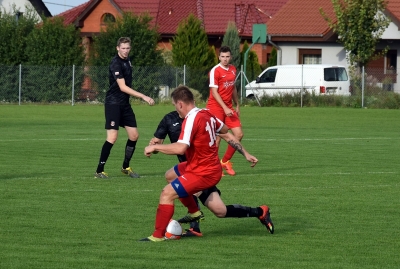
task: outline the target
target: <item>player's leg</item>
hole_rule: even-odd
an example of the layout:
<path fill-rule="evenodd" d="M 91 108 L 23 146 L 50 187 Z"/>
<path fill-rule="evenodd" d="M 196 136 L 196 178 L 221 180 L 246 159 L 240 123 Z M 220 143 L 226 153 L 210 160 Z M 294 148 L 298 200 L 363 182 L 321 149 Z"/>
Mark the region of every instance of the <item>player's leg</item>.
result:
<path fill-rule="evenodd" d="M 230 130 L 237 140 L 241 141 L 243 137 L 243 132 L 241 124 L 239 118 L 236 113 L 233 116 L 225 118 L 225 123 L 230 129 Z M 224 155 L 221 160 L 221 164 L 222 166 L 229 175 L 233 176 L 237 173 L 233 170 L 231 159 L 236 150 L 230 145 L 228 145 Z"/>
<path fill-rule="evenodd" d="M 104 168 L 110 154 L 112 148 L 116 141 L 118 137 L 119 122 L 120 114 L 118 107 L 110 105 L 105 105 L 105 126 L 107 136 L 106 140 L 103 145 L 101 151 L 98 165 L 95 174 L 94 173 L 95 178 L 108 178 L 108 174 L 104 172 Z"/>
<path fill-rule="evenodd" d="M 271 234 L 274 233 L 274 227 L 270 215 L 268 206 L 264 205 L 257 207 L 250 207 L 236 204 L 232 205 L 225 205 L 220 196 L 220 192 L 218 188 L 214 187 L 203 192 L 199 197 L 203 204 L 212 212 L 219 218 L 241 218 L 254 217 L 258 218 Z"/>
<path fill-rule="evenodd" d="M 132 170 L 130 166 L 130 162 L 135 150 L 137 141 L 139 137 L 135 115 L 130 105 L 125 107 L 124 107 L 122 112 L 123 114 L 123 119 L 121 123 L 125 128 L 127 133 L 128 137 L 125 148 L 125 153 L 123 162 L 121 172 L 133 178 L 139 178 L 139 175 Z"/>
<path fill-rule="evenodd" d="M 175 189 L 171 184 L 167 184 L 161 192 L 160 197 L 159 204 L 157 208 L 155 223 L 155 229 L 152 235 L 148 237 L 141 240 L 142 241 L 151 241 L 156 242 L 164 240 L 164 236 L 169 222 L 172 218 L 174 213 L 174 200 L 178 198 L 179 196 Z M 180 185 L 179 180 L 173 182 Z M 185 193 L 185 189 L 180 192 Z"/>
<path fill-rule="evenodd" d="M 179 176 L 184 173 L 186 166 L 186 162 L 182 162 L 168 170 L 165 174 L 165 177 L 168 183 L 172 182 L 175 179 Z M 204 215 L 202 215 L 202 218 L 198 220 L 192 221 L 190 223 L 190 230 L 192 230 L 194 235 L 198 236 L 202 236 L 200 228 L 200 224 L 199 222 L 200 220 L 204 220 Z M 202 214 L 201 209 L 196 195 L 193 195 L 193 198 L 197 206 L 198 209 Z"/>

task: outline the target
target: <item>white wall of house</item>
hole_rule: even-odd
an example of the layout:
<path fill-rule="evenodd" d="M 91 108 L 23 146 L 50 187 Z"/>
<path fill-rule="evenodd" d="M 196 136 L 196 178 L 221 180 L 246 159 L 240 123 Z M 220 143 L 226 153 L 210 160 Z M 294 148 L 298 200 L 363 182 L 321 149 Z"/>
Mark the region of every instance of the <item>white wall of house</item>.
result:
<path fill-rule="evenodd" d="M 400 40 L 400 34 L 399 27 L 395 24 L 392 22 L 391 22 L 388 27 L 383 34 L 381 38 L 382 39 L 395 39 Z"/>
<path fill-rule="evenodd" d="M 338 43 L 311 43 L 307 44 L 303 43 L 291 43 L 279 42 L 278 46 L 279 45 L 281 49 L 282 57 L 281 62 L 283 65 L 292 64 L 299 64 L 299 49 L 321 49 L 321 56 L 322 64 L 334 64 L 346 66 L 347 68 L 348 64 L 346 58 L 346 52 L 343 47 L 343 46 Z"/>
<path fill-rule="evenodd" d="M 7 12 L 13 11 L 12 8 L 13 4 L 15 4 L 16 8 L 21 12 L 25 12 L 26 10 L 26 6 L 28 6 L 31 8 L 33 8 L 32 4 L 27 0 L 0 0 L 0 6 L 2 11 L 4 10 Z"/>

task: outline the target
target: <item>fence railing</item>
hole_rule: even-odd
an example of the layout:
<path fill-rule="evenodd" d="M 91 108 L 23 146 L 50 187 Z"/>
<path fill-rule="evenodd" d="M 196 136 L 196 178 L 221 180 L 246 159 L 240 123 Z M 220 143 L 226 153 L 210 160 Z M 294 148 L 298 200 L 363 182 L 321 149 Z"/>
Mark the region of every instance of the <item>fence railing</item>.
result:
<path fill-rule="evenodd" d="M 61 67 L 47 66 L 10 66 L 0 65 L 0 103 L 67 103 L 73 105 L 77 102 L 86 102 L 99 103 L 103 102 L 109 85 L 108 66 L 97 67 L 93 66 L 65 66 Z M 204 99 L 208 97 L 208 75 L 202 71 L 191 69 L 186 67 L 158 66 L 151 66 L 141 67 L 136 65 L 133 69 L 133 88 L 159 101 L 169 97 L 170 91 L 179 85 L 186 85 L 199 91 Z M 364 76 L 361 71 L 353 71 L 349 72 L 352 95 L 361 96 L 363 104 L 367 106 L 370 101 L 379 96 L 395 93 L 400 93 L 400 86 L 396 70 L 381 70 L 365 68 Z M 238 93 L 245 95 L 246 90 L 242 85 L 248 84 L 243 75 L 237 77 Z M 306 86 L 304 85 L 290 85 L 299 91 Z M 304 81 L 309 78 L 305 78 L 297 81 Z M 288 77 L 294 75 L 288 73 Z"/>
<path fill-rule="evenodd" d="M 0 65 L 0 103 L 33 103 L 37 102 L 54 103 L 69 103 L 73 104 L 78 101 L 93 102 L 103 102 L 108 89 L 109 81 L 108 66 L 94 67 L 96 66 L 79 66 L 59 67 L 37 66 L 8 66 Z M 186 67 L 175 67 L 167 66 L 157 67 L 154 66 L 150 67 L 133 67 L 133 88 L 145 94 L 160 99 L 169 96 L 169 89 L 174 88 L 181 84 L 185 85 L 188 75 Z"/>

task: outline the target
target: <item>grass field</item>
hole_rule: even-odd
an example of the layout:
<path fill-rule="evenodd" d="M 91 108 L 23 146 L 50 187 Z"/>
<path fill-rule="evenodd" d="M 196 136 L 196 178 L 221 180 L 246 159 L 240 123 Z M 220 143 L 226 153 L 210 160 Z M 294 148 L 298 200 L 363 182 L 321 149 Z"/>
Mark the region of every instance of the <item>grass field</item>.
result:
<path fill-rule="evenodd" d="M 206 219 L 201 225 L 203 237 L 155 243 L 137 241 L 152 234 L 159 194 L 165 183 L 164 172 L 175 164 L 177 158 L 160 154 L 147 158 L 143 155 L 143 151 L 162 116 L 174 108 L 170 105 L 146 106 L 134 106 L 139 126 L 140 138 L 131 165 L 141 175 L 141 179 L 130 179 L 120 173 L 126 136 L 123 129 L 105 168 L 112 180 L 100 180 L 93 177 L 105 135 L 102 106 L 69 106 L 1 105 L 0 113 L 0 268 L 280 268 L 400 268 L 400 110 L 384 110 L 321 108 L 276 108 L 242 107 L 242 119 L 245 135 L 243 143 L 251 153 L 259 158 L 259 163 L 253 170 L 240 154 L 236 154 L 233 159 L 236 177 L 225 176 L 219 185 L 225 204 L 269 205 L 276 232 L 271 236 L 257 219 L 218 219 L 205 209 Z M 183 206 L 176 203 L 175 219 L 186 214 Z"/>

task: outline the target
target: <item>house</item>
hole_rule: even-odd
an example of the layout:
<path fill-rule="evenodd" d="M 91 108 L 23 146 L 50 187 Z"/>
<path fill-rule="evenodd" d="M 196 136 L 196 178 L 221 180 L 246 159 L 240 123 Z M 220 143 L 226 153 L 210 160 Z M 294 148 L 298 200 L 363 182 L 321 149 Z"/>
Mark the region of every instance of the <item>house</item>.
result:
<path fill-rule="evenodd" d="M 38 15 L 42 15 L 46 17 L 51 17 L 51 14 L 43 2 L 44 1 L 38 0 L 0 0 L 0 5 L 1 9 L 6 11 L 7 12 L 13 11 L 12 10 L 12 8 L 14 4 L 18 12 L 18 14 L 16 14 L 17 17 L 23 15 L 24 12 L 26 12 L 26 7 L 31 7 L 35 9 L 37 11 Z"/>
<path fill-rule="evenodd" d="M 191 13 L 197 16 L 203 22 L 205 30 L 208 36 L 210 45 L 214 45 L 217 49 L 221 46 L 222 40 L 226 30 L 228 22 L 232 21 L 236 23 L 242 42 L 246 40 L 251 44 L 252 36 L 252 30 L 253 24 L 266 24 L 270 19 L 288 0 L 266 0 L 260 1 L 250 0 L 246 1 L 234 0 L 173 0 L 148 0 L 144 1 L 136 0 L 91 0 L 81 5 L 57 15 L 64 17 L 66 25 L 72 23 L 80 29 L 86 44 L 91 43 L 93 35 L 100 32 L 106 21 L 113 20 L 117 17 L 124 11 L 131 11 L 137 14 L 147 12 L 153 19 L 154 25 L 157 25 L 161 39 L 158 45 L 163 49 L 171 49 L 170 41 L 176 33 L 179 23 Z M 266 63 L 268 54 L 272 47 L 262 44 L 257 44 L 252 48 L 258 55 L 260 63 Z"/>
<path fill-rule="evenodd" d="M 278 50 L 278 64 L 336 64 L 348 67 L 347 53 L 342 44 L 338 42 L 338 36 L 331 30 L 319 11 L 321 7 L 331 19 L 335 17 L 333 6 L 331 0 L 267 0 L 261 1 L 249 0 L 245 1 L 235 0 L 149 0 L 145 1 L 135 0 L 92 0 L 58 15 L 64 17 L 67 24 L 73 23 L 80 29 L 86 44 L 90 44 L 94 35 L 99 32 L 107 20 L 113 20 L 124 11 L 131 11 L 138 14 L 146 12 L 153 18 L 153 22 L 158 28 L 161 39 L 158 45 L 163 49 L 171 49 L 170 41 L 176 33 L 180 21 L 192 13 L 202 20 L 204 27 L 209 39 L 209 44 L 219 49 L 229 21 L 235 22 L 242 40 L 252 43 L 252 24 L 266 24 L 268 37 L 266 44 L 255 44 L 251 49 L 257 53 L 260 64 L 265 64 L 273 47 Z M 376 50 L 381 50 L 388 46 L 390 47 L 388 53 L 383 57 L 369 63 L 370 73 L 374 74 L 381 83 L 388 74 L 394 83 L 394 90 L 400 93 L 400 86 L 397 82 L 398 78 L 397 74 L 400 45 L 400 0 L 390 0 L 385 13 L 392 21 L 384 33 Z"/>
<path fill-rule="evenodd" d="M 337 42 L 338 36 L 329 27 L 327 23 L 320 14 L 319 9 L 322 8 L 330 18 L 335 18 L 333 7 L 331 0 L 289 0 L 275 15 L 268 23 L 268 32 L 270 43 L 274 45 L 278 51 L 278 64 L 308 64 L 312 63 L 333 64 L 343 65 L 348 67 L 348 63 L 346 57 L 346 51 L 342 45 Z M 383 49 L 389 45 L 389 50 L 386 55 L 369 63 L 367 67 L 367 73 L 373 74 L 380 83 L 387 75 L 391 76 L 393 83 L 398 81 L 398 68 L 400 45 L 400 0 L 389 0 L 385 13 L 392 21 L 384 33 L 377 47 L 378 51 Z M 400 93 L 400 85 L 394 83 L 394 90 Z"/>

